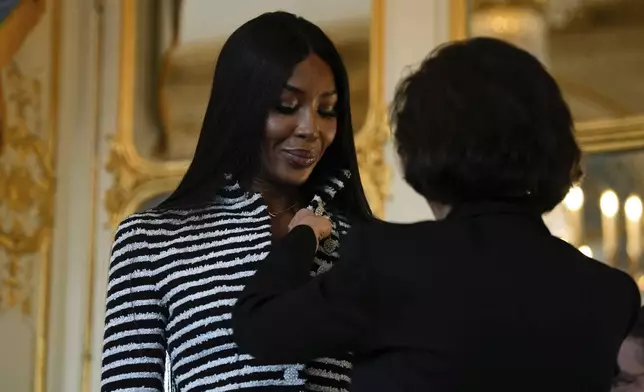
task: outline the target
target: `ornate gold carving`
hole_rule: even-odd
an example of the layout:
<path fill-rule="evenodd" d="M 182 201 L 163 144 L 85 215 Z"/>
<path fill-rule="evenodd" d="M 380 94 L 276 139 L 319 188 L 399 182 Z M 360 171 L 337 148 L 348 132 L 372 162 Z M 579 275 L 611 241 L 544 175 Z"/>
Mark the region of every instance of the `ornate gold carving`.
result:
<path fill-rule="evenodd" d="M 123 145 L 115 141 L 112 146 L 106 167 L 109 172 L 113 173 L 113 186 L 107 190 L 105 200 L 106 206 L 109 216 L 109 223 L 111 227 L 116 227 L 123 218 L 135 212 L 138 207 L 146 200 L 160 194 L 172 191 L 178 183 L 187 165 L 174 162 L 145 164 L 148 163 L 139 158 L 144 165 L 134 165 L 139 160 L 129 155 L 124 150 Z M 167 167 L 166 173 L 157 173 L 149 169 L 159 166 Z"/>
<path fill-rule="evenodd" d="M 0 311 L 17 308 L 35 321 L 33 378 L 32 382 L 34 392 L 43 392 L 46 380 L 48 332 L 51 249 L 56 179 L 56 149 L 58 118 L 58 86 L 60 46 L 60 8 L 57 0 L 51 0 L 51 31 L 50 66 L 47 70 L 49 83 L 43 84 L 41 80 L 24 73 L 16 60 L 9 61 L 0 74 L 0 106 L 2 141 L 0 145 Z M 21 6 L 37 6 L 40 13 L 44 6 L 44 0 L 23 1 Z M 44 92 L 48 93 L 47 108 L 43 108 Z M 36 302 L 36 314 L 31 310 Z M 0 45 L 6 51 L 3 40 Z"/>
<path fill-rule="evenodd" d="M 377 216 L 383 217 L 385 212 L 385 203 L 389 193 L 390 171 L 384 156 L 384 148 L 389 136 L 386 106 L 384 102 L 384 35 L 385 21 L 384 0 L 372 0 L 370 35 L 369 101 L 369 108 L 365 124 L 356 137 L 356 147 L 361 177 L 364 189 L 372 209 Z"/>
<path fill-rule="evenodd" d="M 356 147 L 362 183 L 367 197 L 374 214 L 380 217 L 384 217 L 385 207 L 385 203 L 389 194 L 390 169 L 386 162 L 384 154 L 384 146 L 388 139 L 389 131 L 386 120 L 386 113 L 384 109 L 378 110 L 373 110 L 372 114 L 368 115 L 367 121 L 364 128 L 356 137 Z"/>
<path fill-rule="evenodd" d="M 18 306 L 27 312 L 31 309 L 33 278 L 33 255 L 40 255 L 44 261 L 48 259 L 49 249 L 42 246 L 48 243 L 53 223 L 53 204 L 56 179 L 54 169 L 52 140 L 43 132 L 42 87 L 40 81 L 25 76 L 14 61 L 7 66 L 4 76 L 8 107 L 8 124 L 4 138 L 4 146 L 0 168 L 0 199 L 2 203 L 3 226 L 0 232 L 0 248 L 7 258 L 0 273 L 0 309 L 7 309 Z"/>
<path fill-rule="evenodd" d="M 2 77 L 0 77 L 0 155 L 2 154 L 3 148 L 3 136 L 6 132 L 7 125 L 6 118 L 6 103 L 4 98 L 4 94 Z"/>

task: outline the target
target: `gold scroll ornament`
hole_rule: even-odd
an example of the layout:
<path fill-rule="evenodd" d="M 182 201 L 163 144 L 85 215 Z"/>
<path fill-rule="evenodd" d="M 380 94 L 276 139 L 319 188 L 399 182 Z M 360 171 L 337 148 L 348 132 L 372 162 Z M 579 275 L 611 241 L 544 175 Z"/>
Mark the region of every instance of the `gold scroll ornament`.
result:
<path fill-rule="evenodd" d="M 0 156 L 0 310 L 18 307 L 26 314 L 31 313 L 33 288 L 37 284 L 34 280 L 35 260 L 48 257 L 53 221 L 53 211 L 55 187 L 55 173 L 53 165 L 53 144 L 43 137 L 42 85 L 39 80 L 26 77 L 15 62 L 9 62 L 3 73 L 4 79 L 6 111 L 3 120 L 4 129 L 2 150 Z"/>

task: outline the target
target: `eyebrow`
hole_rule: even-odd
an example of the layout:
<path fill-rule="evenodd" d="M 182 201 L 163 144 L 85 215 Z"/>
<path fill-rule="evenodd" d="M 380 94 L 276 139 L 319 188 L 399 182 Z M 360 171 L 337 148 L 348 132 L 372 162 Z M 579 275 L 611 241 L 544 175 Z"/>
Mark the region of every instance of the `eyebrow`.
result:
<path fill-rule="evenodd" d="M 293 86 L 289 84 L 285 84 L 283 88 L 286 90 L 296 93 L 301 94 L 305 94 L 304 90 L 300 89 L 300 88 Z M 334 89 L 329 91 L 321 93 L 321 96 L 327 97 L 335 95 L 337 95 L 337 91 Z"/>

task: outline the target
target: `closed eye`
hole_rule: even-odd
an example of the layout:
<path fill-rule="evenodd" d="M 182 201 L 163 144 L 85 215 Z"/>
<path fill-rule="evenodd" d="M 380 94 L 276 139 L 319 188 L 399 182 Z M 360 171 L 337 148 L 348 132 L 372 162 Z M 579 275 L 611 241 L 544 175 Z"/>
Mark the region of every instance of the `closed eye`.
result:
<path fill-rule="evenodd" d="M 333 118 L 337 117 L 337 113 L 335 109 L 335 108 L 324 109 L 320 108 L 322 109 L 318 109 L 318 113 L 323 117 L 329 118 Z"/>
<path fill-rule="evenodd" d="M 286 115 L 291 115 L 295 113 L 299 108 L 299 105 L 293 105 L 295 106 L 280 104 L 275 109 L 278 113 Z"/>

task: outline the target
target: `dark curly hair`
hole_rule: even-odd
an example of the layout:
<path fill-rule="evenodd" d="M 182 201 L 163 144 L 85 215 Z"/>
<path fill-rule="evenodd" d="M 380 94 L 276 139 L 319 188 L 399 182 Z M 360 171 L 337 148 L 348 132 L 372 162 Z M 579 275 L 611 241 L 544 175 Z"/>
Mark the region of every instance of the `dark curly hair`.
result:
<path fill-rule="evenodd" d="M 391 110 L 391 116 L 398 152 L 401 158 L 406 181 L 429 201 L 449 205 L 467 202 L 505 200 L 523 204 L 536 212 L 545 213 L 562 201 L 571 186 L 581 179 L 580 159 L 581 152 L 575 140 L 572 116 L 557 84 L 538 60 L 527 52 L 503 41 L 490 38 L 475 38 L 446 44 L 432 52 L 422 63 L 420 68 L 404 79 L 397 88 Z"/>

